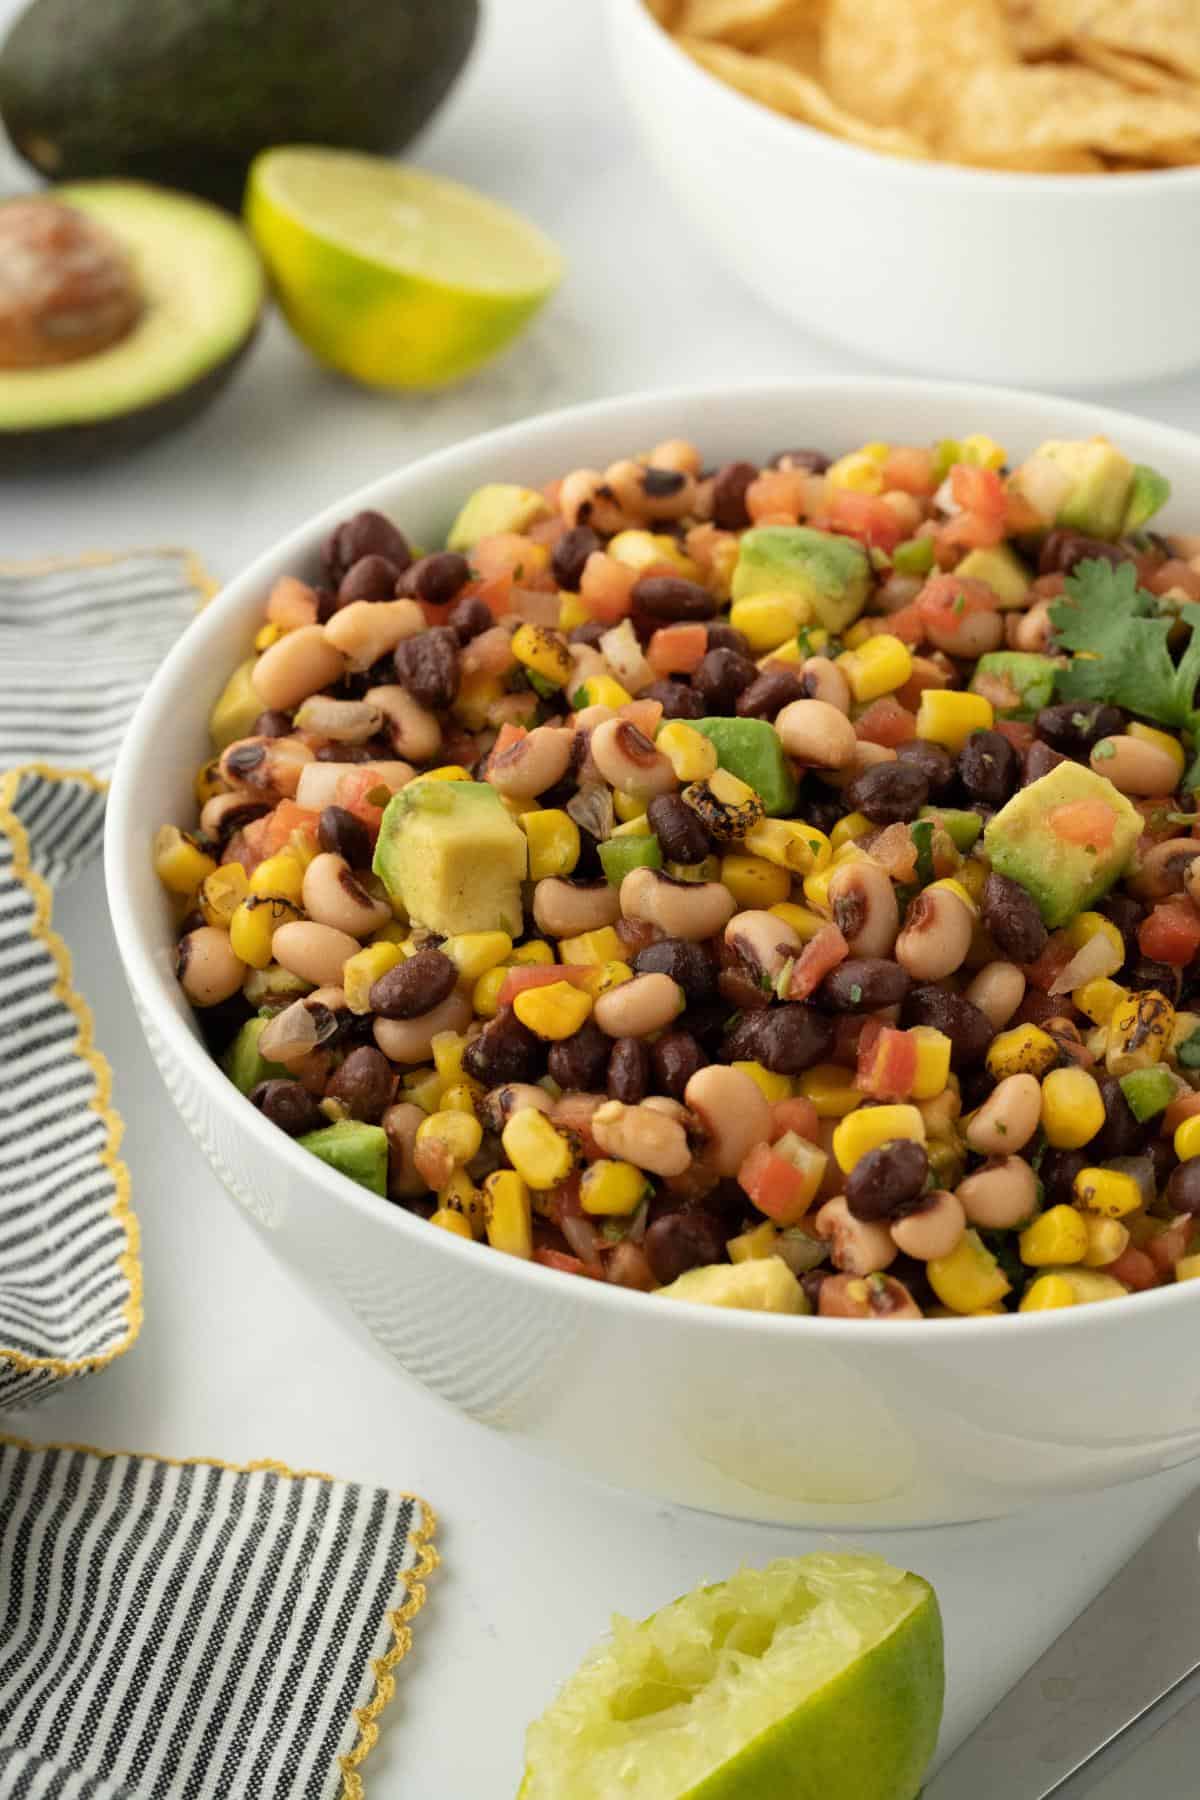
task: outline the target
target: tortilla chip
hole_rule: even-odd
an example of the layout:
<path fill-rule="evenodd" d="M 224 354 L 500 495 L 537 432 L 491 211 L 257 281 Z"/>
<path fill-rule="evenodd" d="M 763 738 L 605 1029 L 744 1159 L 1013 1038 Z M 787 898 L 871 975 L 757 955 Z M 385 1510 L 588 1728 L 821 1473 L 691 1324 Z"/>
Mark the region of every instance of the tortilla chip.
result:
<path fill-rule="evenodd" d="M 683 0 L 644 0 L 644 4 L 651 15 L 664 30 L 670 32 L 675 29 Z"/>
<path fill-rule="evenodd" d="M 704 69 L 750 98 L 782 114 L 869 149 L 902 157 L 925 158 L 930 154 L 927 144 L 911 132 L 879 128 L 835 104 L 822 87 L 786 64 L 744 54 L 732 48 L 700 40 L 680 38 L 681 47 Z"/>
<path fill-rule="evenodd" d="M 815 24 L 807 30 L 764 41 L 757 53 L 762 57 L 787 66 L 821 86 L 821 47 L 822 35 L 820 27 Z"/>
<path fill-rule="evenodd" d="M 1108 166 L 1103 158 L 1089 151 L 1077 150 L 1026 150 L 1014 152 L 1011 156 L 994 155 L 982 166 L 1003 171 L 1048 174 L 1104 174 Z"/>
<path fill-rule="evenodd" d="M 824 10 L 824 0 L 682 0 L 682 13 L 674 29 L 680 35 L 718 40 L 737 47 L 750 48 L 760 45 L 768 36 L 816 26 Z"/>
<path fill-rule="evenodd" d="M 1073 55 L 1086 66 L 1136 91 L 1186 94 L 1189 86 L 1177 74 L 1145 59 L 1101 44 L 1087 37 L 1076 39 L 1071 47 Z"/>
<path fill-rule="evenodd" d="M 974 68 L 1017 64 L 1000 0 L 909 0 L 901 7 L 896 0 L 831 0 L 823 42 L 822 66 L 827 89 L 837 103 L 879 126 L 922 125 L 937 111 L 940 89 L 957 85 Z"/>
<path fill-rule="evenodd" d="M 1074 44 L 1085 41 L 1158 63 L 1166 70 L 1200 82 L 1200 4 L 1195 0 L 1039 0 L 1045 15 Z"/>
<path fill-rule="evenodd" d="M 1038 60 L 1057 53 L 1064 47 L 1065 37 L 1062 31 L 1046 17 L 1042 0 L 1003 0 L 1003 9 L 1013 47 L 1021 60 Z"/>
<path fill-rule="evenodd" d="M 1088 69 L 1072 65 L 1046 64 L 1004 69 L 978 68 L 955 88 L 946 91 L 937 144 L 944 155 L 978 164 L 1002 166 L 1018 154 L 1082 150 L 1125 158 L 1153 158 L 1159 145 L 1172 145 L 1200 134 L 1200 96 L 1186 98 L 1133 92 Z"/>

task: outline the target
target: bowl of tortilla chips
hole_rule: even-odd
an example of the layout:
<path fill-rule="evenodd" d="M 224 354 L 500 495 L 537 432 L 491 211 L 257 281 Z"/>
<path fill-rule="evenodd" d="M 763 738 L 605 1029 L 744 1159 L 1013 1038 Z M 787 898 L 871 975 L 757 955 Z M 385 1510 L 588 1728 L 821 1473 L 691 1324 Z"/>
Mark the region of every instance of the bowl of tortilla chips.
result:
<path fill-rule="evenodd" d="M 1087 387 L 1167 376 L 1200 361 L 1200 0 L 607 0 L 615 65 L 648 149 L 683 206 L 724 262 L 770 303 L 809 329 L 877 358 L 932 373 L 1059 387 Z"/>

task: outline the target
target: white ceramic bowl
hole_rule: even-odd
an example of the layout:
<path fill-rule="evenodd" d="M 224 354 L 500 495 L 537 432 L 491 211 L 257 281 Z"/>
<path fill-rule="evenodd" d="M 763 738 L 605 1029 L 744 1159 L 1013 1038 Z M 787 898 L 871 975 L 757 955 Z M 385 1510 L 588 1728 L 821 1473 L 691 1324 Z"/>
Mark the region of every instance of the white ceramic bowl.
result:
<path fill-rule="evenodd" d="M 933 374 L 1061 388 L 1094 386 L 1162 377 L 1200 362 L 1200 327 L 1193 298 L 1200 282 L 1200 169 L 1098 177 L 1018 175 L 885 157 L 787 119 L 744 97 L 692 62 L 651 18 L 641 0 L 607 0 L 612 55 L 645 144 L 682 206 L 723 262 L 766 301 L 808 329 L 887 362 Z"/>
<path fill-rule="evenodd" d="M 232 666 L 245 654 L 273 579 L 315 567 L 318 541 L 336 520 L 365 505 L 383 509 L 422 542 L 439 542 L 463 495 L 488 479 L 540 483 L 576 465 L 599 465 L 678 433 L 716 459 L 763 456 L 796 441 L 840 451 L 872 438 L 919 442 L 986 429 L 1017 455 L 1047 437 L 1109 431 L 1133 457 L 1158 465 L 1176 482 L 1175 522 L 1193 525 L 1200 514 L 1200 441 L 1129 417 L 1000 390 L 868 378 L 641 396 L 575 408 L 476 439 L 382 479 L 303 526 L 239 577 L 200 615 L 162 667 L 133 720 L 112 782 L 106 849 L 108 896 L 121 956 L 152 1049 L 174 1101 L 220 1176 L 282 1258 L 320 1287 L 335 1288 L 381 1346 L 432 1389 L 472 1416 L 609 1482 L 744 1518 L 859 1528 L 994 1516 L 1050 1495 L 1115 1484 L 1200 1455 L 1200 1367 L 1194 1354 L 1200 1294 L 1196 1283 L 1123 1302 L 1025 1317 L 889 1325 L 727 1313 L 666 1302 L 526 1264 L 436 1230 L 335 1174 L 268 1124 L 207 1057 L 174 977 L 171 909 L 151 869 L 157 825 L 192 817 L 192 773 L 209 752 L 205 719 Z"/>

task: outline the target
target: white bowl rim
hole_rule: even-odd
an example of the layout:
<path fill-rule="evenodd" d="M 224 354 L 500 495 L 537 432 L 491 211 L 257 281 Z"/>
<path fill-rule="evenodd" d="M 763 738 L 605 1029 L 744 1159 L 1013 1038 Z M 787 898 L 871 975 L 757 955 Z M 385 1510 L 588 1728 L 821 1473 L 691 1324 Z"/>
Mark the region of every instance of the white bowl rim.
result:
<path fill-rule="evenodd" d="M 692 60 L 649 12 L 642 0 L 608 0 L 610 21 L 623 12 L 646 42 L 656 42 L 659 50 L 673 56 L 685 77 L 690 76 L 696 87 L 697 104 L 713 103 L 715 93 L 726 97 L 734 114 L 740 114 L 746 125 L 795 148 L 799 132 L 807 148 L 833 157 L 895 168 L 897 179 L 930 186 L 965 187 L 977 182 L 994 193 L 1029 194 L 1034 183 L 1042 190 L 1118 199 L 1125 194 L 1144 200 L 1147 188 L 1186 188 L 1200 184 L 1200 166 L 1186 165 L 1182 167 L 1100 174 L 1000 170 L 933 159 L 923 160 L 890 155 L 850 141 L 781 114 L 746 95 Z"/>
<path fill-rule="evenodd" d="M 518 448 L 532 436 L 555 434 L 564 424 L 600 424 L 632 407 L 661 406 L 668 422 L 675 405 L 827 397 L 849 394 L 919 401 L 940 393 L 984 410 L 989 403 L 1054 408 L 1067 428 L 1114 434 L 1124 425 L 1152 432 L 1165 448 L 1195 459 L 1200 453 L 1200 437 L 1156 421 L 1090 403 L 1000 386 L 909 377 L 846 376 L 751 381 L 644 390 L 553 410 L 468 438 L 385 474 L 334 503 L 274 543 L 212 598 L 167 655 L 152 679 L 127 729 L 111 779 L 105 831 L 105 878 L 110 914 L 127 978 L 157 1033 L 211 1102 L 287 1171 L 324 1189 L 331 1201 L 356 1210 L 386 1230 L 431 1232 L 427 1222 L 341 1176 L 273 1126 L 228 1079 L 173 1006 L 173 990 L 148 951 L 128 881 L 132 857 L 147 853 L 146 827 L 137 815 L 138 765 L 153 753 L 153 729 L 163 695 L 187 687 L 184 679 L 197 643 L 220 637 L 226 618 L 240 612 L 246 595 L 282 560 L 308 558 L 322 535 L 347 514 L 372 506 L 396 507 L 396 483 L 453 471 L 463 456 Z M 1040 1334 L 1095 1330 L 1107 1315 L 1102 1303 L 1026 1314 L 1015 1324 L 1012 1315 L 894 1322 L 903 1343 L 918 1352 L 963 1341 L 1003 1343 L 1005 1333 Z M 897 1349 L 891 1328 L 873 1321 L 772 1314 L 681 1303 L 673 1308 L 680 1331 L 756 1333 L 802 1342 L 811 1334 L 833 1342 L 879 1337 Z M 497 1280 L 521 1284 L 571 1281 L 580 1305 L 596 1304 L 635 1320 L 655 1297 L 553 1269 L 433 1230 L 440 1251 L 451 1258 L 485 1255 Z M 1190 1282 L 1132 1295 L 1127 1324 L 1169 1307 L 1188 1306 Z"/>

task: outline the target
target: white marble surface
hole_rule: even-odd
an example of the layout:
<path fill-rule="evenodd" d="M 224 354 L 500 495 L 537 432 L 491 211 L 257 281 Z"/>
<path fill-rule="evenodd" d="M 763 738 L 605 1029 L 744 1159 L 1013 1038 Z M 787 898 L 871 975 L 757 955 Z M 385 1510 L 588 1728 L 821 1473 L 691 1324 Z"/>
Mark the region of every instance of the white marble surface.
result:
<path fill-rule="evenodd" d="M 367 1769 L 372 1800 L 500 1800 L 517 1786 L 522 1730 L 616 1609 L 640 1615 L 686 1587 L 750 1562 L 812 1546 L 816 1535 L 752 1527 L 652 1504 L 558 1473 L 454 1415 L 381 1360 L 276 1266 L 210 1174 L 175 1117 L 143 1044 L 117 968 L 97 873 L 60 898 L 58 917 L 115 1073 L 145 1257 L 146 1322 L 138 1345 L 105 1375 L 48 1405 L 28 1426 L 37 1436 L 237 1460 L 266 1455 L 417 1490 L 438 1509 L 443 1558 L 385 1734 Z M 608 75 L 596 8 L 576 0 L 491 0 L 489 21 L 467 77 L 417 153 L 428 166 L 475 182 L 531 213 L 561 241 L 572 264 L 567 286 L 529 337 L 498 367 L 451 396 L 400 400 L 356 392 L 317 369 L 272 320 L 241 377 L 203 421 L 148 454 L 83 475 L 6 482 L 0 489 L 0 555 L 154 543 L 188 543 L 223 577 L 315 507 L 391 466 L 467 433 L 590 395 L 706 378 L 864 369 L 772 317 L 709 261 L 642 164 Z M 960 1739 L 1195 1478 L 1186 1471 L 1011 1521 L 868 1540 L 935 1581 L 945 1610 L 950 1658 L 945 1746 Z M 1158 1800 L 1193 1794 L 1197 1722 L 1184 1713 L 1099 1791 L 1116 1800 L 1132 1779 Z M 1200 423 L 1200 374 L 1183 383 L 1111 395 L 1116 403 L 1183 425 Z M 0 191 L 25 179 L 0 153 Z M 0 0 L 2 26 L 16 1 Z"/>

